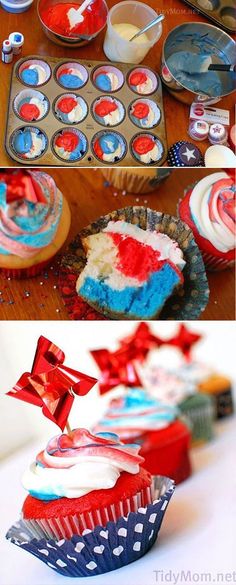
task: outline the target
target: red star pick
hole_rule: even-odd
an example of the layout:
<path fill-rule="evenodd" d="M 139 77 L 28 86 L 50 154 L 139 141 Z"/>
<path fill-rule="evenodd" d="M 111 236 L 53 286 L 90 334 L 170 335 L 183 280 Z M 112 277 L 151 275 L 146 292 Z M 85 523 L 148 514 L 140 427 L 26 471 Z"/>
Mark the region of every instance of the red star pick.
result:
<path fill-rule="evenodd" d="M 160 347 L 161 345 L 165 343 L 162 339 L 157 336 L 153 334 L 149 326 L 146 322 L 141 322 L 137 327 L 134 333 L 122 339 L 120 343 L 121 347 L 125 347 L 129 350 L 130 358 L 140 360 L 138 361 L 143 362 L 147 355 L 150 350 L 156 347 Z"/>
<path fill-rule="evenodd" d="M 183 354 L 186 360 L 190 362 L 191 356 L 191 354 L 192 346 L 199 341 L 202 337 L 202 335 L 192 332 L 183 324 L 181 324 L 177 333 L 174 337 L 169 339 L 168 341 L 168 345 L 172 345 L 178 347 Z"/>
<path fill-rule="evenodd" d="M 65 357 L 63 351 L 45 337 L 41 336 L 38 341 L 34 360 L 31 373 L 26 372 L 20 378 L 8 395 L 38 406 L 42 408 L 42 414 L 54 422 L 63 430 L 66 424 L 74 399 L 74 394 L 82 396 L 87 394 L 93 386 L 97 383 L 97 379 L 67 367 L 63 365 Z"/>
<path fill-rule="evenodd" d="M 106 349 L 93 350 L 90 352 L 101 371 L 101 377 L 99 380 L 99 389 L 101 394 L 104 394 L 120 384 L 130 387 L 141 386 L 142 384 L 140 380 L 134 364 L 130 359 L 129 350 L 125 347 L 112 352 Z"/>

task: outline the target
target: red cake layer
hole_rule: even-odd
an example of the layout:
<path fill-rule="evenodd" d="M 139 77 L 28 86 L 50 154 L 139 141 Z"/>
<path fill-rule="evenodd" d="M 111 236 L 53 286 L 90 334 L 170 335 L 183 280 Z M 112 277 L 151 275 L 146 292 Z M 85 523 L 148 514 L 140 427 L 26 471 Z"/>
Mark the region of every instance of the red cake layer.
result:
<path fill-rule="evenodd" d="M 86 495 L 79 498 L 62 498 L 47 502 L 38 499 L 29 495 L 26 499 L 23 505 L 22 511 L 24 519 L 35 519 L 61 517 L 77 514 L 83 514 L 90 511 L 106 507 L 112 504 L 116 504 L 131 497 L 142 490 L 151 485 L 152 478 L 149 472 L 140 467 L 140 473 L 133 475 L 126 472 L 122 472 L 114 487 L 106 490 L 102 489 L 93 491 Z"/>
<path fill-rule="evenodd" d="M 179 218 L 183 221 L 192 229 L 196 242 L 199 246 L 200 250 L 201 250 L 210 254 L 217 257 L 228 260 L 234 260 L 234 250 L 230 250 L 228 253 L 224 253 L 216 249 L 207 239 L 200 235 L 196 226 L 192 219 L 191 215 L 190 204 L 190 197 L 192 192 L 191 188 L 185 195 L 185 196 L 179 205 Z"/>
<path fill-rule="evenodd" d="M 145 461 L 143 465 L 152 475 L 162 475 L 172 478 L 177 484 L 186 479 L 191 473 L 191 465 L 189 457 L 189 450 L 191 438 L 191 433 L 187 426 L 182 421 L 177 420 L 164 429 L 148 432 L 140 436 L 139 441 L 141 445 L 140 455 L 144 457 Z M 128 440 L 126 441 L 123 438 L 123 442 L 129 442 Z"/>

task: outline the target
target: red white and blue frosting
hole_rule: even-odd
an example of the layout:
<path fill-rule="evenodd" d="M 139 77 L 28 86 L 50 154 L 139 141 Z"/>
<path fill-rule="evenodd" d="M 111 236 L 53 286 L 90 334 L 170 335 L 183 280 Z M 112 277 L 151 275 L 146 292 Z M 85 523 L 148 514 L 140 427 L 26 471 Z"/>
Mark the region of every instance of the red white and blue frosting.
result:
<path fill-rule="evenodd" d="M 79 498 L 95 490 L 112 488 L 123 471 L 133 474 L 139 473 L 139 465 L 143 462 L 143 458 L 138 454 L 140 447 L 135 444 L 124 445 L 116 434 L 108 432 L 104 432 L 93 434 L 85 429 L 76 429 L 67 434 L 62 434 L 51 439 L 47 445 L 45 450 L 39 453 L 35 461 L 25 473 L 22 479 L 23 486 L 35 498 L 48 501 L 63 497 L 70 498 Z"/>
<path fill-rule="evenodd" d="M 101 312 L 108 310 L 115 313 L 124 313 L 130 318 L 152 318 L 160 311 L 168 297 L 172 294 L 176 286 L 183 282 L 183 277 L 182 273 L 185 263 L 182 252 L 177 243 L 164 234 L 143 230 L 137 226 L 123 221 L 112 222 L 111 220 L 102 232 L 87 237 L 85 243 L 87 250 L 87 264 L 77 280 L 77 291 L 88 303 L 96 306 Z"/>
<path fill-rule="evenodd" d="M 124 439 L 137 437 L 149 431 L 159 430 L 168 426 L 178 417 L 179 412 L 175 405 L 167 405 L 160 401 L 148 395 L 146 390 L 139 388 L 127 389 L 125 395 L 112 400 L 108 409 L 103 418 L 96 428 L 96 430 L 113 432 L 118 433 L 120 437 Z"/>

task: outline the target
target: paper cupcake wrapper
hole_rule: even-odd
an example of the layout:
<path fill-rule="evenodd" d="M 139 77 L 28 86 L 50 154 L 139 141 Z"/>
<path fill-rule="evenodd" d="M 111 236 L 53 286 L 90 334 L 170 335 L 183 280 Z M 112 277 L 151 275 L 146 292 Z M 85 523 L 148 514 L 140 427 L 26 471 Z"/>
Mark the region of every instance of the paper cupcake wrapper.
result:
<path fill-rule="evenodd" d="M 234 407 L 232 391 L 230 387 L 229 388 L 220 392 L 208 394 L 204 392 L 201 393 L 206 394 L 211 397 L 211 398 L 214 402 L 215 406 L 215 418 L 218 419 L 224 418 L 228 416 L 231 416 L 234 412 Z"/>
<path fill-rule="evenodd" d="M 204 442 L 210 441 L 214 435 L 213 427 L 214 413 L 214 409 L 213 402 L 209 402 L 204 408 L 204 406 L 194 407 L 196 406 L 191 407 L 193 408 L 185 406 L 183 402 L 182 405 L 179 405 L 180 410 L 189 420 L 191 424 L 192 440 L 193 443 Z"/>
<path fill-rule="evenodd" d="M 115 522 L 109 522 L 105 525 L 97 525 L 92 531 L 86 530 L 82 536 L 75 535 L 68 539 L 59 540 L 42 538 L 36 538 L 29 527 L 21 520 L 13 525 L 7 533 L 6 538 L 16 545 L 34 555 L 53 569 L 64 576 L 77 577 L 83 577 L 101 574 L 108 572 L 129 564 L 143 556 L 153 545 L 158 535 L 164 515 L 174 490 L 174 482 L 168 478 L 158 476 L 153 479 L 153 489 L 154 497 L 152 502 L 146 507 L 141 507 L 135 512 L 130 512 L 126 517 L 122 516 Z"/>
<path fill-rule="evenodd" d="M 187 225 L 175 217 L 155 211 L 145 207 L 139 206 L 124 208 L 101 217 L 81 231 L 71 243 L 62 261 L 59 276 L 59 288 L 64 302 L 67 308 L 70 318 L 75 319 L 100 320 L 106 317 L 97 311 L 80 298 L 76 291 L 76 282 L 86 263 L 86 255 L 82 245 L 82 238 L 100 232 L 111 221 L 123 220 L 136 225 L 143 229 L 164 233 L 176 241 L 183 252 L 186 263 L 183 271 L 184 279 L 184 286 L 177 290 L 166 303 L 159 316 L 158 320 L 184 320 L 197 319 L 208 303 L 209 295 L 208 283 L 201 254 L 196 243 L 192 232 Z"/>
<path fill-rule="evenodd" d="M 152 488 L 148 487 L 131 497 L 107 507 L 98 508 L 89 512 L 54 518 L 46 519 L 48 518 L 33 520 L 24 520 L 25 524 L 30 527 L 36 537 L 39 535 L 49 538 L 55 538 L 59 539 L 64 538 L 69 538 L 76 534 L 82 535 L 85 530 L 92 530 L 98 525 L 105 525 L 109 521 L 117 521 L 121 516 L 125 516 L 131 512 L 136 512 L 140 505 L 144 507 L 151 503 L 153 494 L 152 492 Z"/>
<path fill-rule="evenodd" d="M 206 268 L 210 271 L 220 271 L 224 270 L 228 268 L 232 268 L 235 264 L 235 261 L 231 259 L 231 260 L 215 256 L 201 249 L 201 254 Z M 186 194 L 191 189 L 198 183 L 196 182 L 187 187 L 184 191 L 184 196 L 180 199 L 179 200 L 177 207 L 177 214 L 179 217 L 179 206 L 181 202 L 184 198 Z"/>
<path fill-rule="evenodd" d="M 50 104 L 48 99 L 43 93 L 39 91 L 34 89 L 30 89 L 30 86 L 29 88 L 21 91 L 16 96 L 14 100 L 13 107 L 14 111 L 19 118 L 24 121 L 27 122 L 27 120 L 20 115 L 19 110 L 20 103 L 25 99 L 30 98 L 37 98 L 43 103 L 44 109 L 44 113 L 37 118 L 38 119 L 33 120 L 34 122 L 39 121 L 45 118 L 47 115 L 49 111 Z"/>
<path fill-rule="evenodd" d="M 47 259 L 47 261 L 42 262 L 30 267 L 26 268 L 19 269 L 3 268 L 0 267 L 0 273 L 7 277 L 7 278 L 18 279 L 23 279 L 33 277 L 38 275 L 43 271 L 45 267 L 47 267 L 52 260 L 53 260 L 54 256 L 50 257 L 52 258 Z"/>
<path fill-rule="evenodd" d="M 116 188 L 121 190 L 123 189 L 129 192 L 139 194 L 145 194 L 152 191 L 156 190 L 162 180 L 166 178 L 170 175 L 172 169 L 155 169 L 156 175 L 152 177 L 145 175 L 145 169 L 143 176 L 131 172 L 127 172 L 126 169 L 115 169 L 111 168 L 105 169 L 102 168 L 101 171 L 104 177 Z"/>

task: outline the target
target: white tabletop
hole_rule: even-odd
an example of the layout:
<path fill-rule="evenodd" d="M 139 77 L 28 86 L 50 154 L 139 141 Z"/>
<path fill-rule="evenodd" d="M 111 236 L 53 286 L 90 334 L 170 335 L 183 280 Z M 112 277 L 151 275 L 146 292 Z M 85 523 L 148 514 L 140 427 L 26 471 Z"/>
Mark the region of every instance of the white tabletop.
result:
<path fill-rule="evenodd" d="M 18 517 L 25 494 L 20 482 L 21 475 L 28 464 L 42 445 L 32 444 L 0 465 L 1 506 L 0 581 L 1 585 L 65 585 L 73 581 L 81 585 L 121 585 L 152 585 L 170 583 L 176 585 L 196 583 L 217 583 L 236 582 L 236 572 L 233 576 L 235 565 L 235 553 L 233 559 L 233 529 L 236 513 L 236 501 L 235 494 L 236 480 L 235 457 L 236 431 L 235 416 L 216 424 L 216 439 L 207 445 L 192 450 L 194 473 L 191 478 L 176 488 L 165 517 L 158 541 L 148 554 L 138 561 L 124 568 L 99 576 L 71 580 L 56 573 L 31 555 L 5 540 L 4 536 L 7 530 Z M 204 578 L 200 573 L 211 573 L 211 577 Z M 189 572 L 181 577 L 181 571 Z M 217 576 L 217 573 L 223 573 L 225 577 Z"/>

